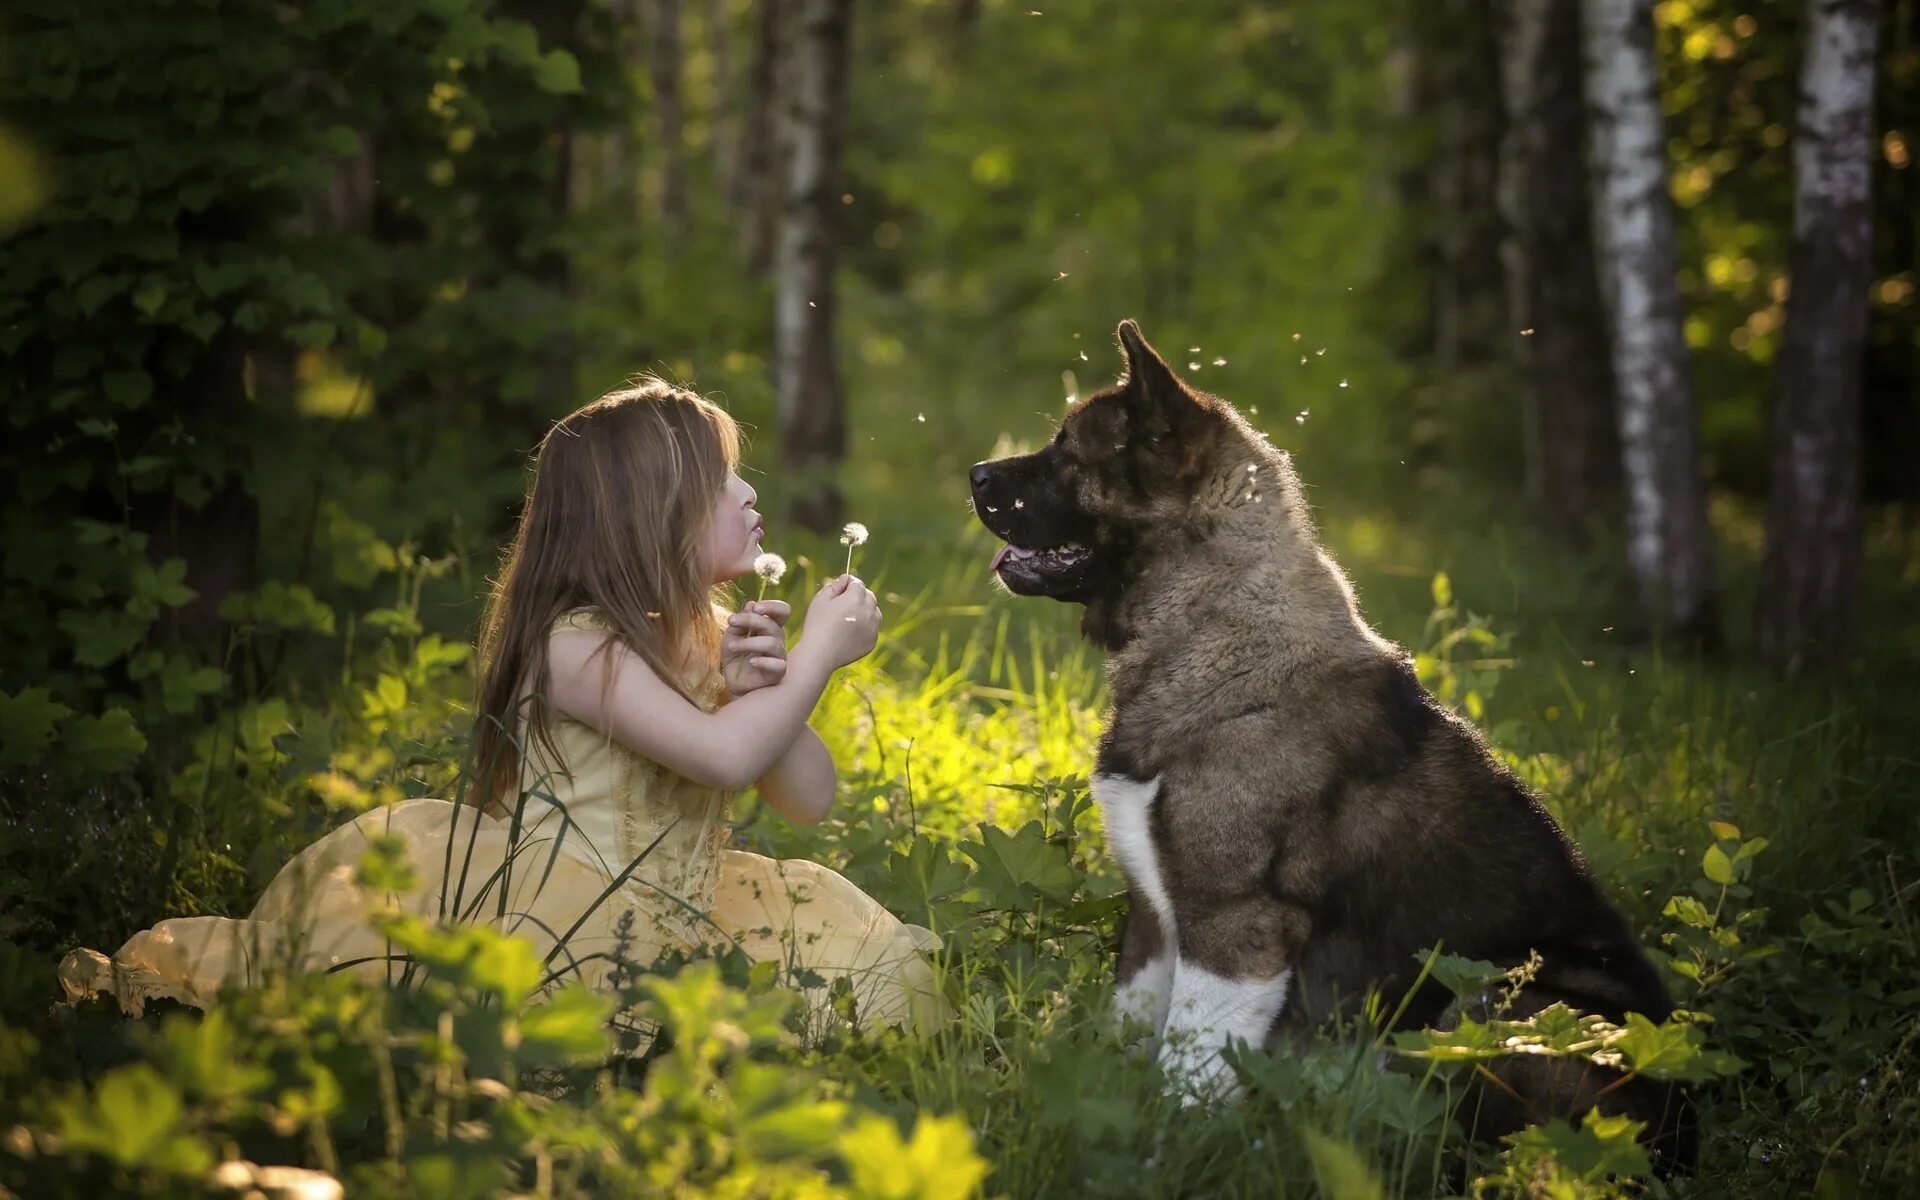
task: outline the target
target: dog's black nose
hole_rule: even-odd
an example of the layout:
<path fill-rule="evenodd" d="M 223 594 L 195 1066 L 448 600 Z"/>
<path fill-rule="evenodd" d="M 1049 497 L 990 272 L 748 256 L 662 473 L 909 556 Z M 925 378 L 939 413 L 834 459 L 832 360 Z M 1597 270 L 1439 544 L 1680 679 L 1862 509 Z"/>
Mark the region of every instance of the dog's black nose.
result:
<path fill-rule="evenodd" d="M 990 464 L 985 462 L 974 464 L 970 471 L 970 481 L 972 486 L 976 491 L 983 487 L 990 473 Z"/>

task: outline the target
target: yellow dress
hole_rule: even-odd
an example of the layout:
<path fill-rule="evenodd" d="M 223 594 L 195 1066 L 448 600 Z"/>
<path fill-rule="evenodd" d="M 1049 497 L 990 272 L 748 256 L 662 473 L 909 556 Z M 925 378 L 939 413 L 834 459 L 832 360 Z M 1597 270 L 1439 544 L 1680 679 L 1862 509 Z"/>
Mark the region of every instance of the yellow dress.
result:
<path fill-rule="evenodd" d="M 588 726 L 555 713 L 550 730 L 562 763 L 554 763 L 528 738 L 518 822 L 438 799 L 412 799 L 368 812 L 305 848 L 277 874 L 247 919 L 196 917 L 169 919 L 131 937 L 110 960 L 94 951 L 76 950 L 62 963 L 61 980 L 71 998 L 109 991 L 132 1013 L 157 996 L 205 1008 L 223 987 L 251 985 L 272 969 L 345 969 L 378 979 L 390 972 L 395 949 L 368 921 L 370 913 L 393 910 L 487 925 L 529 940 L 539 954 L 566 978 L 604 986 L 615 956 L 644 966 L 666 949 L 738 944 L 755 961 L 775 960 L 805 996 L 815 1021 L 830 1020 L 825 998 L 835 979 L 848 979 L 861 1021 L 925 1027 L 946 1015 L 925 954 L 939 944 L 929 929 L 903 923 L 836 871 L 808 860 L 781 860 L 725 848 L 729 793 L 681 777 Z M 356 869 L 378 835 L 398 837 L 419 885 L 406 894 L 371 893 L 356 881 Z M 692 689 L 701 708 L 713 712 L 725 694 L 715 670 Z M 555 627 L 599 628 L 590 611 L 564 615 Z"/>

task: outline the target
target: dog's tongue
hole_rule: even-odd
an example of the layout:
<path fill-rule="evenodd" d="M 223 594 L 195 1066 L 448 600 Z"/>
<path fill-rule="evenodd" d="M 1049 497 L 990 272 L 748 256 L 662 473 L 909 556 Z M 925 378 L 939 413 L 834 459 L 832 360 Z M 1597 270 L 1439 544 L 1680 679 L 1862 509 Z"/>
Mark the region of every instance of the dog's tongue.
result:
<path fill-rule="evenodd" d="M 1036 554 L 1033 550 L 1013 545 L 1009 543 L 1001 546 L 992 559 L 989 566 L 990 572 L 996 573 L 1003 562 L 1010 557 L 1021 559 L 1032 557 Z"/>

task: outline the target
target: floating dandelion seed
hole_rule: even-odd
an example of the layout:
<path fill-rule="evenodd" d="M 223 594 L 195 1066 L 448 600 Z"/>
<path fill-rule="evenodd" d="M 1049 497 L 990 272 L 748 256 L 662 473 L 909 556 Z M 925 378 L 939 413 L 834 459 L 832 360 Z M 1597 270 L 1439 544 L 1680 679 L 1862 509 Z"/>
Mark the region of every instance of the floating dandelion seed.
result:
<path fill-rule="evenodd" d="M 1256 404 L 1256 406 L 1249 406 L 1249 415 L 1257 416 L 1259 411 Z"/>
<path fill-rule="evenodd" d="M 1016 499 L 1014 503 L 1014 507 L 1016 510 L 1020 510 L 1024 509 L 1024 499 Z"/>
<path fill-rule="evenodd" d="M 1338 387 L 1344 389 L 1349 386 L 1348 380 L 1344 378 L 1339 381 Z"/>
<path fill-rule="evenodd" d="M 1520 335 L 1524 337 L 1529 336 L 1533 336 L 1535 332 L 1534 328 L 1530 327 L 1521 330 Z"/>
<path fill-rule="evenodd" d="M 1088 355 L 1084 350 L 1078 353 L 1081 361 L 1088 361 Z"/>
<path fill-rule="evenodd" d="M 1308 357 L 1303 355 L 1300 360 L 1300 365 L 1306 365 L 1309 361 Z"/>
<path fill-rule="evenodd" d="M 1196 372 L 1201 369 L 1202 365 L 1199 361 L 1191 361 L 1188 365 L 1189 372 Z"/>
<path fill-rule="evenodd" d="M 781 556 L 771 553 L 763 553 L 755 557 L 753 565 L 754 573 L 760 578 L 760 587 L 757 599 L 763 599 L 767 586 L 779 584 L 787 568 L 787 564 Z"/>
<path fill-rule="evenodd" d="M 1296 332 L 1291 335 L 1293 341 L 1297 342 L 1301 340 L 1303 334 Z"/>
<path fill-rule="evenodd" d="M 1326 347 L 1322 347 L 1315 351 L 1315 357 L 1323 356 L 1326 352 Z"/>
<path fill-rule="evenodd" d="M 848 548 L 846 573 L 850 574 L 854 548 L 861 546 L 868 540 L 869 532 L 864 523 L 850 522 L 844 526 L 839 542 Z"/>
<path fill-rule="evenodd" d="M 1201 347 L 1197 346 L 1189 347 L 1189 353 L 1193 353 L 1197 354 L 1201 351 Z"/>
<path fill-rule="evenodd" d="M 916 416 L 916 421 L 919 423 L 925 423 L 926 419 L 924 413 L 921 413 Z"/>
<path fill-rule="evenodd" d="M 1223 366 L 1227 364 L 1227 359 L 1224 357 L 1217 357 L 1212 360 L 1212 365 L 1219 366 Z"/>
<path fill-rule="evenodd" d="M 1310 414 L 1310 410 L 1302 409 L 1295 418 L 1297 424 L 1304 424 Z"/>

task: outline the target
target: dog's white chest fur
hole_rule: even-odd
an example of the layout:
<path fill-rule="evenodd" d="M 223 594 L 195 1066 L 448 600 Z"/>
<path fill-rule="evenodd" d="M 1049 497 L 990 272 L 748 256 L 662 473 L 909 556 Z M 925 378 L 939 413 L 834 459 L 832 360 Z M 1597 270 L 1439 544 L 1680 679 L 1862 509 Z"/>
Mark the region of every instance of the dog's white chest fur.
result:
<path fill-rule="evenodd" d="M 1149 814 L 1160 789 L 1160 780 L 1134 781 L 1123 776 L 1095 775 L 1090 782 L 1092 794 L 1101 811 L 1108 843 L 1121 865 L 1131 887 L 1151 905 L 1164 930 L 1174 931 L 1173 909 L 1150 833 Z"/>

